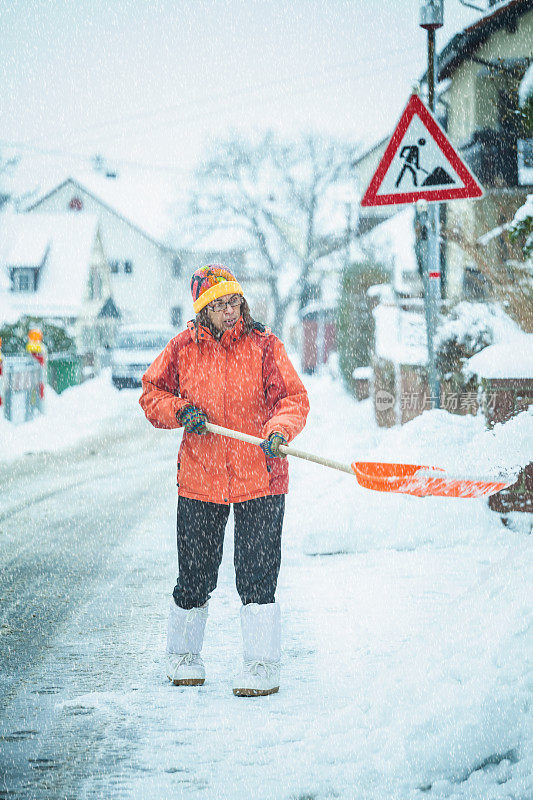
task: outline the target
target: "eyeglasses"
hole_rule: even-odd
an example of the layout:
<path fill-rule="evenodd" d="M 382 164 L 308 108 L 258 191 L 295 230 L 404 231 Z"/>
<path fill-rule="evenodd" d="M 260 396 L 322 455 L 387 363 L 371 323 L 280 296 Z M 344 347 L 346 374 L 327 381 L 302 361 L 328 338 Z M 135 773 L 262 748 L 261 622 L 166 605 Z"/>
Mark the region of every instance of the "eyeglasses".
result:
<path fill-rule="evenodd" d="M 217 300 L 212 302 L 207 306 L 214 312 L 221 312 L 225 310 L 227 306 L 234 308 L 240 305 L 242 301 L 241 296 L 235 295 L 228 300 L 229 301 Z"/>

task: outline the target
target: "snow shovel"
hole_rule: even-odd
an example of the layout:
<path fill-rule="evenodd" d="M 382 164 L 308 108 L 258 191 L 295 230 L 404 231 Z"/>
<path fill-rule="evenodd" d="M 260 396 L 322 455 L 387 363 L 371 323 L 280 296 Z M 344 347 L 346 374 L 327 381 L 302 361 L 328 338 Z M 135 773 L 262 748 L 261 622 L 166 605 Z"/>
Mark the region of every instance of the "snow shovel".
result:
<path fill-rule="evenodd" d="M 355 476 L 359 484 L 365 488 L 377 491 L 403 493 L 421 497 L 426 496 L 436 496 L 462 498 L 477 498 L 494 494 L 511 485 L 514 481 L 497 480 L 487 477 L 450 476 L 441 468 L 408 464 L 379 462 L 353 462 L 350 466 L 286 446 L 281 445 L 280 450 L 283 454 L 314 462 Z M 257 437 L 207 422 L 206 427 L 210 433 L 225 436 L 259 446 L 263 440 Z"/>

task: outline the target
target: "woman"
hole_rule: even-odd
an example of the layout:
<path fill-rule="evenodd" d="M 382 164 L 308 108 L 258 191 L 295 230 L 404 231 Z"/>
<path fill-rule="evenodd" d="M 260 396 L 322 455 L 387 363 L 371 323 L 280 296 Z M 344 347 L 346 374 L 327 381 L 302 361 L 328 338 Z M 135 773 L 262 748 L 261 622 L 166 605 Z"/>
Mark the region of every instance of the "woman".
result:
<path fill-rule="evenodd" d="M 285 495 L 288 490 L 288 463 L 278 449 L 303 430 L 309 408 L 307 394 L 279 339 L 252 318 L 241 287 L 227 267 L 215 264 L 198 269 L 192 276 L 191 289 L 196 319 L 172 340 L 144 374 L 140 403 L 148 420 L 156 427 L 185 429 L 178 457 L 178 487 L 177 540 L 179 573 L 171 602 L 167 635 L 168 677 L 175 685 L 200 685 L 206 678 L 201 653 L 210 593 L 215 589 L 230 505 L 233 504 L 235 521 L 234 556 L 237 589 L 242 602 L 241 625 L 244 658 L 240 675 L 235 680 L 233 690 L 237 696 L 267 695 L 278 691 L 281 644 L 280 607 L 274 599 L 281 558 L 281 540 Z M 207 421 L 263 438 L 261 447 L 206 432 Z"/>

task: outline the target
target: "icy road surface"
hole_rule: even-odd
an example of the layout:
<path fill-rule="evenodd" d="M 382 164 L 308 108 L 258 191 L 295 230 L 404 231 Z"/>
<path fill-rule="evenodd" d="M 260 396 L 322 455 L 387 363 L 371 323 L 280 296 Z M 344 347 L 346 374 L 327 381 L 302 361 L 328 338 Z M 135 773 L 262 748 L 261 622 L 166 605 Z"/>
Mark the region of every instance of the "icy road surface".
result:
<path fill-rule="evenodd" d="M 104 798 L 200 800 L 427 800 L 530 800 L 533 796 L 531 738 L 531 603 L 531 561 L 528 536 L 505 529 L 482 501 L 454 501 L 382 496 L 362 490 L 349 476 L 293 460 L 278 597 L 283 613 L 284 653 L 281 692 L 266 698 L 234 698 L 230 680 L 240 658 L 239 600 L 234 586 L 230 521 L 218 588 L 211 599 L 204 651 L 208 679 L 202 688 L 173 688 L 165 677 L 164 655 L 167 608 L 176 573 L 175 538 L 175 456 L 180 434 L 153 430 L 136 406 L 137 393 L 121 392 L 122 410 L 93 436 L 67 450 L 19 458 L 0 466 L 2 493 L 0 509 L 0 680 L 0 798 L 27 800 Z M 297 446 L 347 462 L 364 455 L 390 435 L 376 430 L 368 402 L 358 406 L 328 380 L 309 380 L 312 414 Z M 470 438 L 463 422 L 443 437 L 458 447 Z M 438 436 L 432 431 L 432 446 L 438 450 Z"/>

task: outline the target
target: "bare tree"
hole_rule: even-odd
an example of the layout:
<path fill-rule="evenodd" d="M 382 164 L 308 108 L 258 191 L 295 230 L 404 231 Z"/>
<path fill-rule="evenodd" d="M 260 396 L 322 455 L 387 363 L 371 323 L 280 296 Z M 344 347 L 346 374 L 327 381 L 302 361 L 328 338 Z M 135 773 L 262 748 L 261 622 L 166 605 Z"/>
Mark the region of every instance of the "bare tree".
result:
<path fill-rule="evenodd" d="M 295 142 L 282 142 L 269 132 L 256 143 L 235 136 L 217 143 L 197 171 L 191 210 L 197 230 L 207 232 L 232 227 L 244 232 L 251 248 L 261 255 L 274 309 L 273 329 L 281 331 L 289 303 L 297 296 L 300 309 L 313 297 L 312 274 L 317 262 L 345 248 L 351 234 L 344 221 L 339 225 L 338 206 L 336 225 L 327 210 L 333 208 L 333 190 L 354 179 L 353 163 L 357 153 L 357 146 L 310 134 Z M 282 279 L 288 271 L 293 275 L 289 288 L 282 289 Z"/>

